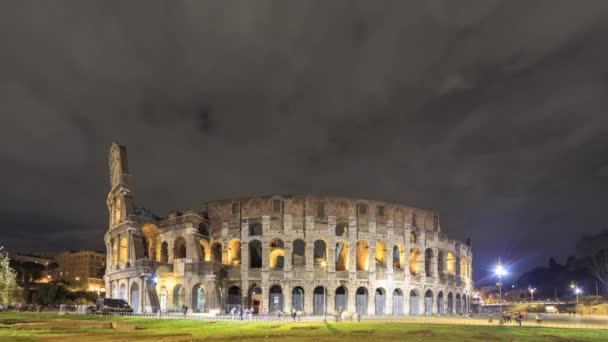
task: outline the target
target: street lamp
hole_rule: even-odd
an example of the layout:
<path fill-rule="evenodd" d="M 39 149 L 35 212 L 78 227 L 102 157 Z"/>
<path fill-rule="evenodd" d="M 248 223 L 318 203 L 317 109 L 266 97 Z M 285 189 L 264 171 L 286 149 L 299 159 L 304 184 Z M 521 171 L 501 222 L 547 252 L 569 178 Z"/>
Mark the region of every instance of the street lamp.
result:
<path fill-rule="evenodd" d="M 324 319 L 324 323 L 328 322 L 327 321 L 327 317 L 326 316 L 327 312 L 326 305 L 326 288 L 324 283 L 323 285 L 323 297 Z M 321 263 L 321 265 L 324 269 L 325 281 L 327 277 L 327 264 L 325 260 L 324 259 Z"/>
<path fill-rule="evenodd" d="M 506 269 L 502 266 L 501 261 L 499 256 L 498 264 L 495 270 L 495 274 L 498 276 L 498 280 L 499 280 L 497 284 L 499 288 L 499 306 L 501 314 L 502 314 L 502 276 L 506 275 L 508 273 Z"/>
<path fill-rule="evenodd" d="M 578 287 L 575 288 L 576 300 L 577 305 L 579 302 L 579 296 L 582 292 L 582 289 Z"/>
<path fill-rule="evenodd" d="M 529 286 L 528 290 L 531 294 L 531 302 L 535 301 L 534 300 L 534 293 L 536 290 L 536 288 L 533 288 Z"/>

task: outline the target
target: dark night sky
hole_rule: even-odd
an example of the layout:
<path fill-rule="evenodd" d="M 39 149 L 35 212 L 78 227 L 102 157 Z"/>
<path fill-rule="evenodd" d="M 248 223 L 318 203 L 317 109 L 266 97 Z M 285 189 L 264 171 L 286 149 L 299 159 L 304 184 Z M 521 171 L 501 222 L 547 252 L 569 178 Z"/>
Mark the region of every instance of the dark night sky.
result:
<path fill-rule="evenodd" d="M 608 1 L 425 0 L 408 1 L 207 1 L 177 2 L 142 1 L 0 2 L 0 213 L 2 217 L 0 243 L 14 251 L 89 248 L 101 249 L 108 216 L 105 204 L 108 187 L 107 153 L 113 140 L 127 146 L 137 203 L 162 214 L 176 208 L 194 206 L 208 200 L 240 195 L 276 193 L 312 193 L 358 196 L 400 202 L 440 212 L 444 231 L 456 239 L 472 238 L 478 280 L 500 254 L 520 270 L 545 263 L 551 254 L 561 261 L 574 250 L 574 239 L 606 227 L 608 190 Z"/>

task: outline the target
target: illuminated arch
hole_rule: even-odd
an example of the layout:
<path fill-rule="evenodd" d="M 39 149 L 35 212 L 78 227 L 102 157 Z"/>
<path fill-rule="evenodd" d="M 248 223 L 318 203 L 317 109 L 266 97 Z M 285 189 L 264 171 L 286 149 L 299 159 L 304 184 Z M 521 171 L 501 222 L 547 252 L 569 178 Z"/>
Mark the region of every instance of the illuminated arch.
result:
<path fill-rule="evenodd" d="M 349 244 L 345 241 L 339 241 L 336 243 L 335 256 L 335 271 L 348 271 L 349 263 Z"/>
<path fill-rule="evenodd" d="M 270 247 L 269 268 L 272 269 L 283 269 L 284 265 L 284 260 L 285 254 L 284 245 L 283 241 L 279 238 L 274 238 L 270 243 Z"/>
<path fill-rule="evenodd" d="M 378 266 L 386 268 L 386 264 L 387 250 L 386 244 L 383 242 L 376 242 L 375 249 L 375 258 L 376 266 Z"/>
<path fill-rule="evenodd" d="M 356 271 L 368 271 L 369 267 L 369 246 L 366 240 L 361 240 L 357 242 L 356 249 Z"/>
<path fill-rule="evenodd" d="M 319 239 L 315 241 L 314 242 L 314 247 L 313 252 L 314 264 L 320 264 L 324 262 L 327 262 L 327 245 L 325 241 L 326 240 Z"/>
<path fill-rule="evenodd" d="M 202 250 L 202 257 L 204 261 L 211 261 L 211 247 L 208 240 L 206 239 L 200 239 L 200 242 L 199 240 Z"/>
<path fill-rule="evenodd" d="M 446 270 L 449 275 L 454 275 L 455 273 L 455 259 L 454 255 L 450 252 L 447 253 L 446 264 Z"/>
<path fill-rule="evenodd" d="M 117 265 L 116 264 L 119 260 L 118 248 L 119 250 L 118 243 L 119 239 L 118 238 L 114 238 L 112 244 L 112 261 L 113 265 Z"/>
<path fill-rule="evenodd" d="M 122 262 L 126 262 L 128 258 L 128 240 L 126 237 L 122 237 L 120 240 L 119 251 L 119 261 Z"/>
<path fill-rule="evenodd" d="M 422 266 L 422 262 L 423 264 L 421 253 L 419 247 L 415 247 L 410 249 L 410 258 L 409 262 L 410 270 L 410 274 L 416 276 L 421 274 Z"/>
<path fill-rule="evenodd" d="M 228 244 L 228 264 L 233 265 L 240 265 L 241 263 L 241 243 L 240 239 L 232 239 Z"/>
<path fill-rule="evenodd" d="M 467 276 L 467 262 L 465 257 L 461 257 L 460 262 L 460 276 L 466 278 Z"/>
<path fill-rule="evenodd" d="M 393 268 L 403 270 L 405 265 L 405 250 L 402 244 L 398 243 L 393 246 L 392 258 Z"/>

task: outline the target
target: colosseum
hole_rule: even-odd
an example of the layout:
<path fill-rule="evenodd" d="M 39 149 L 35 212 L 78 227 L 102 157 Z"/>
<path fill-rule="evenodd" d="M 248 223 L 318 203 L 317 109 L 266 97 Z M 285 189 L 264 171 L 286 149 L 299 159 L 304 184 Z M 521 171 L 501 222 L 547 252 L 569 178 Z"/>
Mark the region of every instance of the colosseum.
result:
<path fill-rule="evenodd" d="M 178 311 L 187 305 L 191 312 L 213 315 L 228 313 L 232 308 L 253 308 L 255 313 L 291 312 L 295 310 L 306 315 L 332 314 L 339 311 L 356 312 L 362 315 L 442 315 L 467 313 L 473 289 L 471 246 L 450 239 L 442 232 L 439 216 L 433 212 L 399 204 L 366 199 L 309 195 L 271 195 L 228 199 L 208 202 L 194 208 L 175 211 L 161 217 L 142 207 L 136 206 L 125 146 L 111 145 L 109 159 L 111 188 L 107 200 L 110 227 L 104 237 L 107 250 L 106 293 L 109 297 L 125 299 L 137 312 Z"/>

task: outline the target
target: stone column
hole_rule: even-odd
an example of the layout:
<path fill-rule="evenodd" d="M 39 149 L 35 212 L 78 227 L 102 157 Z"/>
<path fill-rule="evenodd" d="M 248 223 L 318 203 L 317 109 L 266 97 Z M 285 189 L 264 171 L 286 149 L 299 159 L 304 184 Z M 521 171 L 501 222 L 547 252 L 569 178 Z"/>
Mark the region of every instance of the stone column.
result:
<path fill-rule="evenodd" d="M 305 255 L 306 263 L 305 267 L 306 271 L 314 271 L 314 241 L 306 241 L 305 250 Z"/>
<path fill-rule="evenodd" d="M 292 270 L 292 266 L 293 260 L 292 262 L 292 257 L 293 249 L 292 251 L 293 245 L 293 241 L 289 240 L 288 241 L 284 241 L 284 252 L 285 256 L 284 257 L 284 272 L 289 272 Z"/>

